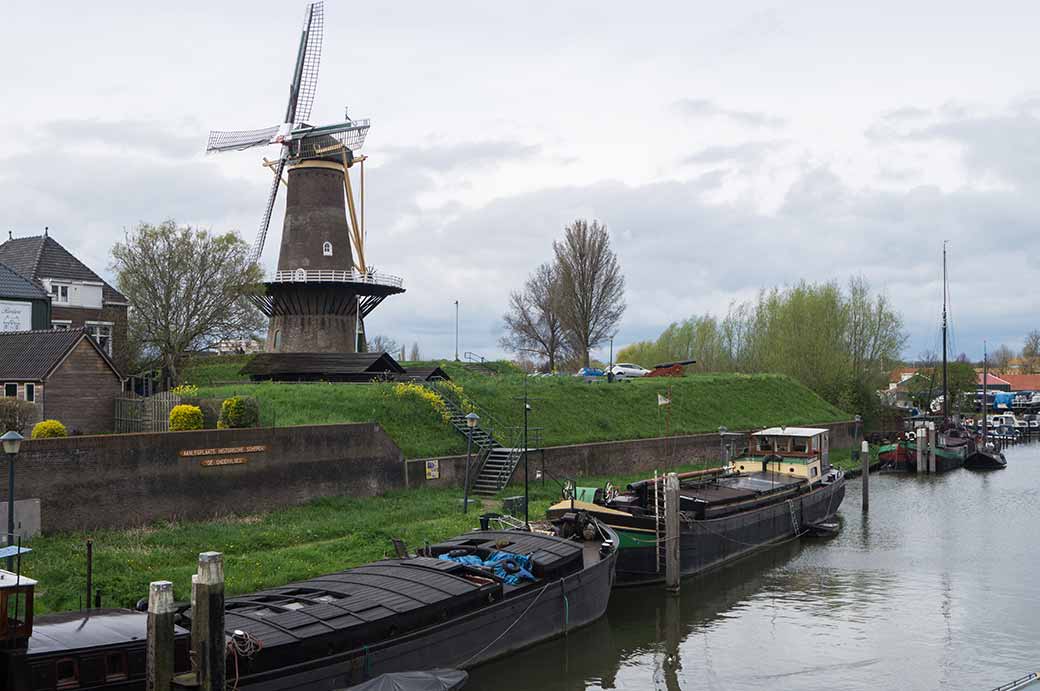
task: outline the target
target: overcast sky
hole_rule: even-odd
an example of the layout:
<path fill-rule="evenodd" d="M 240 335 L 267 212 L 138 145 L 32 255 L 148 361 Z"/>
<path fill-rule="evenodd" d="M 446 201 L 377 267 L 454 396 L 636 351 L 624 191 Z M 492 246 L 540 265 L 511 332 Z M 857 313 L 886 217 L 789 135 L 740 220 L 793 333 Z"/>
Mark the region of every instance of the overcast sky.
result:
<path fill-rule="evenodd" d="M 454 300 L 461 301 L 461 350 L 496 356 L 507 297 L 551 251 L 551 244 L 574 217 L 596 218 L 608 226 L 627 278 L 627 311 L 614 347 L 654 336 L 671 321 L 706 312 L 718 314 L 766 286 L 863 276 L 895 302 L 910 332 L 907 357 L 938 346 L 941 240 L 949 239 L 954 349 L 980 356 L 982 339 L 1019 347 L 1026 331 L 1040 327 L 1040 178 L 1040 55 L 1038 3 L 916 2 L 833 3 L 429 2 L 365 3 L 327 0 L 324 49 L 313 121 L 337 122 L 344 111 L 374 120 L 365 148 L 369 263 L 404 278 L 409 292 L 387 300 L 367 321 L 368 332 L 419 345 L 425 356 L 450 357 L 454 350 Z M 259 159 L 277 149 L 204 156 L 208 129 L 247 129 L 279 123 L 284 110 L 305 2 L 90 2 L 13 3 L 5 8 L 0 37 L 4 69 L 1 125 L 8 135 L 0 155 L 3 221 L 16 235 L 38 234 L 46 224 L 60 242 L 107 276 L 110 246 L 137 222 L 167 219 L 255 236 L 270 178 Z M 263 261 L 273 269 L 283 212 L 279 207 Z"/>

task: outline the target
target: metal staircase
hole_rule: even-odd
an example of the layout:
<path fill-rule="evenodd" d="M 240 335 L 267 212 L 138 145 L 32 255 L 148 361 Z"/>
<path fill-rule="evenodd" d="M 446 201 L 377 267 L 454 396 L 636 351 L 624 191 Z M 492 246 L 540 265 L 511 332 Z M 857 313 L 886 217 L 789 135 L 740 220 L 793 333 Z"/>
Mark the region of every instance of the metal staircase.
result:
<path fill-rule="evenodd" d="M 523 428 L 496 425 L 494 417 L 486 410 L 470 401 L 470 405 L 481 418 L 478 426 L 473 429 L 473 451 L 474 459 L 470 474 L 470 493 L 480 496 L 493 496 L 509 483 L 523 455 Z M 466 438 L 469 434 L 465 416 L 467 412 L 453 390 L 434 380 L 425 384 L 441 396 L 449 412 L 451 425 Z M 536 440 L 535 434 L 540 430 L 529 430 L 529 451 L 533 448 L 530 443 Z M 495 437 L 508 437 L 510 442 L 507 447 Z M 540 435 L 536 436 L 540 447 Z"/>

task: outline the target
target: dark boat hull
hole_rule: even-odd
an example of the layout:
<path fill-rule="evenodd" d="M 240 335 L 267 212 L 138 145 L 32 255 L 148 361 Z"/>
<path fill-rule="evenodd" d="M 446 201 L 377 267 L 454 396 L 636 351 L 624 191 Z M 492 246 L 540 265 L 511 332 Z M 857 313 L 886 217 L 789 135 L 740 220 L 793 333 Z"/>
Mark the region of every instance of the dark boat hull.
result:
<path fill-rule="evenodd" d="M 832 521 L 845 495 L 845 480 L 841 479 L 785 501 L 721 518 L 682 522 L 680 537 L 680 568 L 683 576 L 699 574 L 718 567 L 762 548 L 797 536 L 805 532 L 809 524 Z M 618 586 L 647 584 L 664 581 L 664 558 L 659 561 L 652 531 L 636 532 L 631 528 L 615 527 L 609 517 L 599 516 L 619 533 L 622 547 L 619 551 L 617 569 Z"/>
<path fill-rule="evenodd" d="M 579 572 L 438 625 L 359 649 L 242 680 L 240 688 L 258 691 L 305 689 L 317 691 L 341 689 L 387 672 L 452 667 L 466 669 L 555 637 L 593 622 L 605 613 L 614 579 L 614 572 L 619 549 Z"/>
<path fill-rule="evenodd" d="M 1008 464 L 1002 452 L 998 451 L 981 450 L 977 450 L 967 457 L 964 463 L 964 468 L 975 470 L 992 470 L 1005 469 Z"/>
<path fill-rule="evenodd" d="M 915 441 L 900 441 L 891 445 L 883 446 L 879 454 L 879 460 L 883 467 L 898 471 L 914 473 L 917 471 L 916 447 Z M 970 454 L 967 444 L 948 447 L 940 447 L 936 449 L 936 473 L 942 473 L 964 466 L 966 457 Z M 927 453 L 924 460 L 927 462 Z"/>

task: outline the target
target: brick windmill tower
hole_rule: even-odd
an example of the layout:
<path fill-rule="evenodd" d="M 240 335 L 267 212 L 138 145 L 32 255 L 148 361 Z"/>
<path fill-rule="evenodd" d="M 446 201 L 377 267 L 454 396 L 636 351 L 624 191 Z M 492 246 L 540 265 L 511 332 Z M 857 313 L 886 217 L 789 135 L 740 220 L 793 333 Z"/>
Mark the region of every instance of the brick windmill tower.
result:
<path fill-rule="evenodd" d="M 206 153 L 243 150 L 259 146 L 280 145 L 278 159 L 263 162 L 273 173 L 272 185 L 250 260 L 260 262 L 278 191 L 286 185 L 286 205 L 277 270 L 265 283 L 265 293 L 255 298 L 256 305 L 270 318 L 266 351 L 281 353 L 350 353 L 364 350 L 364 319 L 388 296 L 404 292 L 401 278 L 376 272 L 366 262 L 364 247 L 364 156 L 357 153 L 363 144 L 371 121 L 346 118 L 335 124 L 315 126 L 308 123 L 316 89 L 323 31 L 323 2 L 313 2 L 307 8 L 283 124 L 259 130 L 210 132 Z M 358 169 L 360 204 L 356 205 L 350 174 L 352 168 Z"/>

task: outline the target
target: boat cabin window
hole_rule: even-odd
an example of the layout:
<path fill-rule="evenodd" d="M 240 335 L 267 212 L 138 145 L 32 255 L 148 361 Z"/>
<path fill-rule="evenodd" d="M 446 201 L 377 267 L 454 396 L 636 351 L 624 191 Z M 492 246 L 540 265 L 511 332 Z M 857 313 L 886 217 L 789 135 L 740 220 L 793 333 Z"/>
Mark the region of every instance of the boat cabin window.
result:
<path fill-rule="evenodd" d="M 774 447 L 772 439 L 768 437 L 758 437 L 758 447 L 757 447 L 759 451 L 773 451 Z"/>
<path fill-rule="evenodd" d="M 124 680 L 128 678 L 126 652 L 111 652 L 107 654 L 105 663 L 106 667 L 106 682 L 110 682 Z"/>
<path fill-rule="evenodd" d="M 807 453 L 809 450 L 809 438 L 799 438 L 797 437 L 792 439 L 792 451 L 796 452 Z"/>
<path fill-rule="evenodd" d="M 56 666 L 56 689 L 73 689 L 79 687 L 79 673 L 77 661 L 73 658 L 62 658 L 57 661 Z"/>

